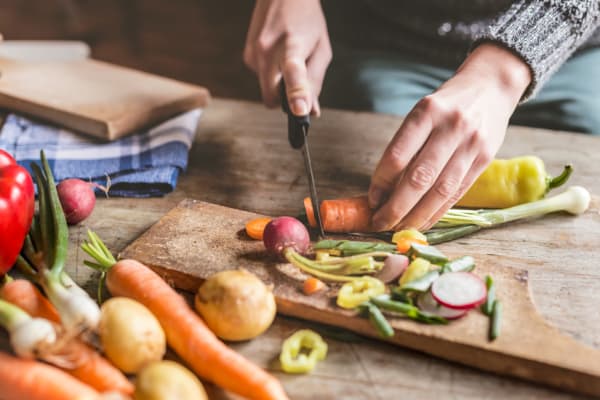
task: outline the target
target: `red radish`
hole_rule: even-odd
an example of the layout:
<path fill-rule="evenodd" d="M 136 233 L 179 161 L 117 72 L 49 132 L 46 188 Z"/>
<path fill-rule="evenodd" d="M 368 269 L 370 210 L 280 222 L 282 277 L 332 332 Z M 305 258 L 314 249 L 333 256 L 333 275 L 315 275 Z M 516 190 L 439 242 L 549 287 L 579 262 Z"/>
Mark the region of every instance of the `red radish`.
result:
<path fill-rule="evenodd" d="M 269 222 L 265 228 L 263 235 L 263 242 L 267 250 L 274 255 L 282 255 L 284 250 L 288 249 L 292 249 L 301 254 L 307 253 L 310 243 L 310 237 L 307 229 L 300 221 L 292 217 L 285 216 L 276 218 Z"/>
<path fill-rule="evenodd" d="M 432 296 L 430 291 L 421 294 L 418 298 L 418 306 L 421 311 L 429 313 L 443 317 L 447 319 L 456 319 L 466 315 L 469 310 L 467 309 L 454 309 L 443 306 L 436 301 Z"/>
<path fill-rule="evenodd" d="M 384 282 L 385 283 L 389 283 L 399 278 L 401 274 L 405 271 L 409 263 L 409 259 L 405 255 L 399 254 L 390 254 L 385 259 L 383 268 L 377 273 L 374 277 Z"/>
<path fill-rule="evenodd" d="M 71 178 L 62 181 L 57 185 L 57 189 L 61 205 L 67 221 L 68 225 L 74 225 L 86 219 L 92 212 L 94 208 L 96 199 L 92 184 L 76 178 Z"/>
<path fill-rule="evenodd" d="M 434 299 L 443 306 L 454 309 L 471 309 L 484 302 L 486 298 L 487 292 L 486 286 L 482 279 L 470 272 L 449 272 L 441 275 L 432 285 L 431 291 Z"/>

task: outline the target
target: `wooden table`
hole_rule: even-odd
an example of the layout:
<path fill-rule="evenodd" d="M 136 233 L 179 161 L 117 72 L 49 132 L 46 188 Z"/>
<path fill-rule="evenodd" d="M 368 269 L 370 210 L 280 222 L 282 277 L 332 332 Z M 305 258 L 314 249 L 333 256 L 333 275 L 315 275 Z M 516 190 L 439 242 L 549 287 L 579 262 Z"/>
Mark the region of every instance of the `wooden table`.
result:
<path fill-rule="evenodd" d="M 205 112 L 191 153 L 188 171 L 182 176 L 175 192 L 161 199 L 100 199 L 91 218 L 70 230 L 69 272 L 91 291 L 95 288 L 97 276 L 81 265 L 85 255 L 78 248 L 88 228 L 94 229 L 114 251 L 119 251 L 136 238 L 178 202 L 187 197 L 272 215 L 297 214 L 308 189 L 300 153 L 293 151 L 287 143 L 284 114 L 268 110 L 259 104 L 221 99 L 215 99 Z M 262 366 L 270 369 L 281 379 L 292 399 L 340 399 L 373 400 L 389 398 L 428 399 L 438 397 L 446 399 L 566 399 L 579 397 L 521 381 L 492 375 L 415 352 L 351 335 L 343 340 L 332 338 L 333 331 L 323 330 L 330 347 L 328 358 L 311 375 L 289 376 L 278 372 L 277 359 L 282 340 L 297 329 L 312 325 L 306 322 L 279 316 L 267 333 L 250 342 L 232 346 Z M 314 121 L 310 136 L 311 150 L 320 196 L 324 198 L 363 193 L 368 187 L 370 175 L 387 142 L 402 120 L 393 116 L 326 110 L 321 118 Z M 560 271 L 545 271 L 543 262 L 538 263 L 530 278 L 534 298 L 540 312 L 548 321 L 584 343 L 600 348 L 600 251 L 596 267 L 578 267 L 577 254 L 573 254 L 573 263 Z M 571 182 L 587 187 L 593 194 L 600 194 L 600 140 L 589 136 L 517 127 L 511 127 L 499 156 L 506 157 L 525 154 L 536 154 L 543 158 L 550 172 L 558 172 L 565 163 L 574 162 L 576 170 Z M 212 398 L 221 399 L 235 398 L 209 386 Z M 529 255 L 544 261 L 543 248 L 532 248 Z"/>

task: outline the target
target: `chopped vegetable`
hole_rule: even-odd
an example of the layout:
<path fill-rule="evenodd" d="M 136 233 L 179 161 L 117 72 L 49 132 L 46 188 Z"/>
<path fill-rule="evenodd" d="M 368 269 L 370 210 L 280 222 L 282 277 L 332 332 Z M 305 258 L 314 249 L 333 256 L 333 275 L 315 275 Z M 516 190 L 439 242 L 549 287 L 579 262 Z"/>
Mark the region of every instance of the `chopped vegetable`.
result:
<path fill-rule="evenodd" d="M 34 203 L 35 199 L 33 181 L 26 169 L 18 165 L 12 156 L 5 151 L 0 149 L 0 277 L 12 268 L 22 247 L 31 225 L 34 212 Z"/>
<path fill-rule="evenodd" d="M 401 275 L 407 268 L 409 263 L 409 259 L 405 255 L 399 254 L 391 254 L 386 257 L 383 267 L 379 272 L 374 275 L 374 277 L 384 282 L 385 283 L 389 283 L 398 280 Z"/>
<path fill-rule="evenodd" d="M 554 178 L 548 176 L 543 162 L 540 158 L 533 156 L 523 156 L 510 159 L 497 159 L 491 162 L 486 169 L 478 178 L 463 197 L 458 201 L 457 205 L 462 207 L 485 208 L 505 208 L 541 199 L 550 189 L 561 186 L 567 181 L 572 171 L 572 165 L 567 165 L 559 176 Z"/>
<path fill-rule="evenodd" d="M 310 243 L 310 239 L 309 234 L 306 228 L 301 222 L 294 218 L 285 216 L 276 218 L 267 224 L 264 231 L 263 240 L 266 249 L 271 253 L 282 257 L 285 250 L 290 249 L 303 255 L 308 250 Z"/>
<path fill-rule="evenodd" d="M 36 361 L 21 359 L 0 351 L 0 380 L 2 384 L 1 395 L 3 399 L 51 400 L 82 399 L 96 399 L 100 396 L 97 391 L 64 372 L 50 365 Z"/>
<path fill-rule="evenodd" d="M 396 246 L 392 244 L 380 242 L 369 242 L 345 240 L 321 240 L 312 247 L 316 250 L 329 250 L 331 255 L 336 255 L 349 256 L 366 253 L 377 252 L 396 252 Z"/>
<path fill-rule="evenodd" d="M 417 307 L 411 304 L 398 301 L 392 300 L 389 295 L 385 294 L 379 296 L 373 297 L 370 301 L 381 309 L 390 312 L 402 314 L 409 318 L 423 323 L 432 324 L 446 324 L 447 320 L 441 316 L 427 313 L 422 311 Z"/>
<path fill-rule="evenodd" d="M 303 329 L 296 332 L 284 341 L 279 359 L 284 372 L 291 373 L 307 373 L 313 370 L 318 361 L 322 361 L 326 358 L 328 346 L 318 333 L 308 329 Z"/>
<path fill-rule="evenodd" d="M 70 361 L 64 370 L 71 375 L 99 391 L 104 392 L 114 391 L 129 395 L 133 392 L 133 386 L 127 378 L 105 358 L 100 355 L 97 351 L 79 339 L 74 338 L 67 345 L 68 356 Z M 5 283 L 0 289 L 0 298 L 5 300 L 21 308 L 33 317 L 44 318 L 55 323 L 60 323 L 60 318 L 56 310 L 51 304 L 29 280 L 18 279 Z"/>
<path fill-rule="evenodd" d="M 391 241 L 397 245 L 397 251 L 405 254 L 409 252 L 413 243 L 424 245 L 428 244 L 426 236 L 417 230 L 413 228 L 410 229 L 402 230 L 395 233 L 392 237 Z"/>
<path fill-rule="evenodd" d="M 487 291 L 486 301 L 482 306 L 482 312 L 490 317 L 493 311 L 493 307 L 495 300 L 495 285 L 492 277 L 488 275 L 485 280 Z"/>
<path fill-rule="evenodd" d="M 407 291 L 421 292 L 425 292 L 429 290 L 429 289 L 433 283 L 440 275 L 439 271 L 434 270 L 428 272 L 424 275 L 417 279 L 412 280 L 408 282 L 401 286 L 401 289 Z"/>
<path fill-rule="evenodd" d="M 86 261 L 87 265 L 106 271 L 106 283 L 109 290 L 114 296 L 125 296 L 138 301 L 148 308 L 159 321 L 166 334 L 168 344 L 198 375 L 230 391 L 250 399 L 279 400 L 288 399 L 279 381 L 274 377 L 225 345 L 212 333 L 196 313 L 191 310 L 185 299 L 149 268 L 135 260 L 125 259 L 117 262 L 99 238 L 93 232 L 88 232 L 89 240 L 82 245 L 82 249 L 94 258 L 95 262 Z"/>
<path fill-rule="evenodd" d="M 425 233 L 426 236 L 430 245 L 434 245 L 450 241 L 467 236 L 473 233 L 480 231 L 482 227 L 478 225 L 458 225 L 456 226 L 452 226 L 445 228 L 434 228 L 430 230 Z M 446 215 L 452 212 L 454 210 L 450 210 Z"/>
<path fill-rule="evenodd" d="M 103 303 L 101 310 L 101 317 L 98 331 L 102 347 L 105 354 L 118 368 L 127 373 L 137 373 L 146 365 L 151 362 L 161 360 L 166 351 L 166 340 L 164 332 L 154 315 L 145 307 L 137 301 L 123 297 L 114 297 Z"/>
<path fill-rule="evenodd" d="M 186 368 L 179 364 L 173 361 L 166 360 L 153 362 L 143 368 L 137 376 L 135 388 L 134 400 L 209 400 L 203 386 L 196 376 Z"/>
<path fill-rule="evenodd" d="M 412 243 L 409 253 L 409 257 L 416 258 L 416 257 L 424 259 L 434 264 L 442 265 L 448 261 L 448 258 L 435 247 L 433 246 L 423 245 L 416 243 Z"/>
<path fill-rule="evenodd" d="M 303 286 L 303 293 L 306 295 L 311 295 L 322 290 L 326 288 L 326 287 L 325 283 L 318 279 L 314 277 L 310 277 L 304 281 Z"/>
<path fill-rule="evenodd" d="M 251 220 L 246 223 L 245 228 L 247 235 L 251 238 L 257 240 L 263 240 L 263 236 L 265 228 L 268 223 L 272 221 L 272 218 L 266 217 L 261 217 Z"/>
<path fill-rule="evenodd" d="M 357 307 L 368 300 L 372 297 L 385 293 L 385 286 L 383 282 L 371 277 L 365 276 L 344 284 L 339 290 L 337 298 L 337 305 L 343 308 L 352 309 Z"/>
<path fill-rule="evenodd" d="M 239 269 L 220 272 L 212 275 L 200 286 L 195 297 L 195 307 L 202 317 L 209 328 L 221 339 L 232 341 L 240 341 L 247 340 L 257 337 L 270 327 L 275 317 L 276 311 L 276 303 L 271 288 L 266 286 L 257 276 L 244 269 Z"/>
<path fill-rule="evenodd" d="M 360 305 L 361 311 L 367 315 L 370 321 L 376 329 L 380 336 L 386 338 L 392 337 L 394 334 L 394 330 L 378 307 L 374 304 L 369 301 Z"/>
<path fill-rule="evenodd" d="M 459 318 L 467 314 L 469 310 L 467 309 L 458 310 L 445 307 L 438 303 L 432 296 L 430 291 L 420 294 L 417 302 L 420 310 L 427 313 L 434 314 L 449 320 Z"/>
<path fill-rule="evenodd" d="M 442 269 L 442 273 L 449 272 L 468 272 L 472 271 L 475 267 L 475 263 L 473 257 L 469 256 L 463 256 L 456 259 L 449 261 L 443 265 Z"/>
<path fill-rule="evenodd" d="M 444 306 L 455 309 L 472 309 L 485 301 L 486 295 L 486 287 L 483 281 L 475 274 L 468 272 L 450 272 L 441 275 L 438 279 L 433 282 L 431 289 L 432 294 L 435 300 Z"/>
<path fill-rule="evenodd" d="M 373 230 L 370 226 L 371 218 L 373 212 L 369 206 L 368 201 L 366 196 L 359 196 L 357 197 L 322 201 L 320 207 L 320 214 L 323 227 L 326 232 L 335 232 L 339 233 L 356 232 L 369 232 Z M 316 220 L 314 216 L 314 211 L 310 199 L 305 199 L 304 202 L 307 217 L 312 227 L 316 227 Z"/>
<path fill-rule="evenodd" d="M 57 186 L 57 190 L 61 205 L 65 215 L 66 220 L 69 225 L 75 225 L 87 218 L 92 212 L 94 208 L 96 200 L 95 194 L 93 188 L 94 184 L 75 178 L 62 180 Z"/>
<path fill-rule="evenodd" d="M 431 268 L 431 264 L 428 260 L 418 257 L 409 264 L 406 270 L 401 276 L 399 283 L 401 287 L 410 282 L 418 279 L 422 277 L 429 272 Z"/>
<path fill-rule="evenodd" d="M 499 336 L 500 332 L 501 325 L 502 309 L 502 304 L 499 300 L 495 300 L 493 305 L 491 317 L 490 329 L 489 336 L 490 340 L 495 340 Z"/>

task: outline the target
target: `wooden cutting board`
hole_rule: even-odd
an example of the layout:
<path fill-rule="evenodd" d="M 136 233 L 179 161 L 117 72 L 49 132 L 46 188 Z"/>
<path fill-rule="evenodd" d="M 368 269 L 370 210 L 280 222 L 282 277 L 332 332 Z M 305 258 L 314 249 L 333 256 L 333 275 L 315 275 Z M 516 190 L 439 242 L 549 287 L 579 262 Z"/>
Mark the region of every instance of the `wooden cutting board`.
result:
<path fill-rule="evenodd" d="M 143 127 L 148 126 L 188 110 L 207 106 L 209 94 L 205 88 L 142 72 L 90 59 L 62 61 L 31 62 L 0 59 L 0 107 L 32 116 L 84 133 L 108 140 L 116 139 Z"/>
<path fill-rule="evenodd" d="M 536 265 L 525 259 L 487 257 L 483 254 L 476 255 L 456 243 L 439 246 L 449 257 L 474 254 L 477 264 L 476 273 L 481 276 L 492 275 L 497 285 L 497 296 L 503 303 L 502 333 L 496 341 L 488 342 L 488 318 L 476 310 L 446 326 L 425 325 L 399 318 L 389 320 L 396 332 L 389 342 L 496 373 L 513 376 L 588 395 L 600 395 L 600 350 L 581 344 L 547 324 L 537 312 L 530 295 L 527 270 L 509 267 L 517 263 Z M 134 258 L 150 266 L 175 287 L 194 292 L 206 277 L 219 271 L 243 267 L 253 272 L 266 282 L 273 284 L 279 313 L 346 328 L 352 331 L 375 338 L 379 338 L 369 322 L 335 306 L 335 287 L 324 293 L 308 296 L 302 295 L 301 288 L 305 275 L 289 264 L 279 263 L 265 253 L 262 242 L 249 239 L 243 229 L 245 222 L 258 216 L 257 214 L 193 200 L 184 200 L 121 253 L 120 258 Z M 566 221 L 567 226 L 574 221 L 587 226 L 590 231 L 600 232 L 600 219 L 598 215 L 598 199 L 594 199 L 592 210 L 577 218 L 565 216 L 550 217 Z"/>

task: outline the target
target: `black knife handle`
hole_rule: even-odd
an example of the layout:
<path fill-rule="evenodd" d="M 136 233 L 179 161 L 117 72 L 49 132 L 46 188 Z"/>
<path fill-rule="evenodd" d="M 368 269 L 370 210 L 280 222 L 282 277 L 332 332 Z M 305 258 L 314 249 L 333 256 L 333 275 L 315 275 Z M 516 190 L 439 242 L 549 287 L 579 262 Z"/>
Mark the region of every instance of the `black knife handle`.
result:
<path fill-rule="evenodd" d="M 289 106 L 286 91 L 285 83 L 282 78 L 280 88 L 280 94 L 283 111 L 288 115 L 288 139 L 292 148 L 297 149 L 301 148 L 304 145 L 305 137 L 308 133 L 308 129 L 310 126 L 310 117 L 308 114 L 303 116 L 297 116 L 293 114 Z"/>

